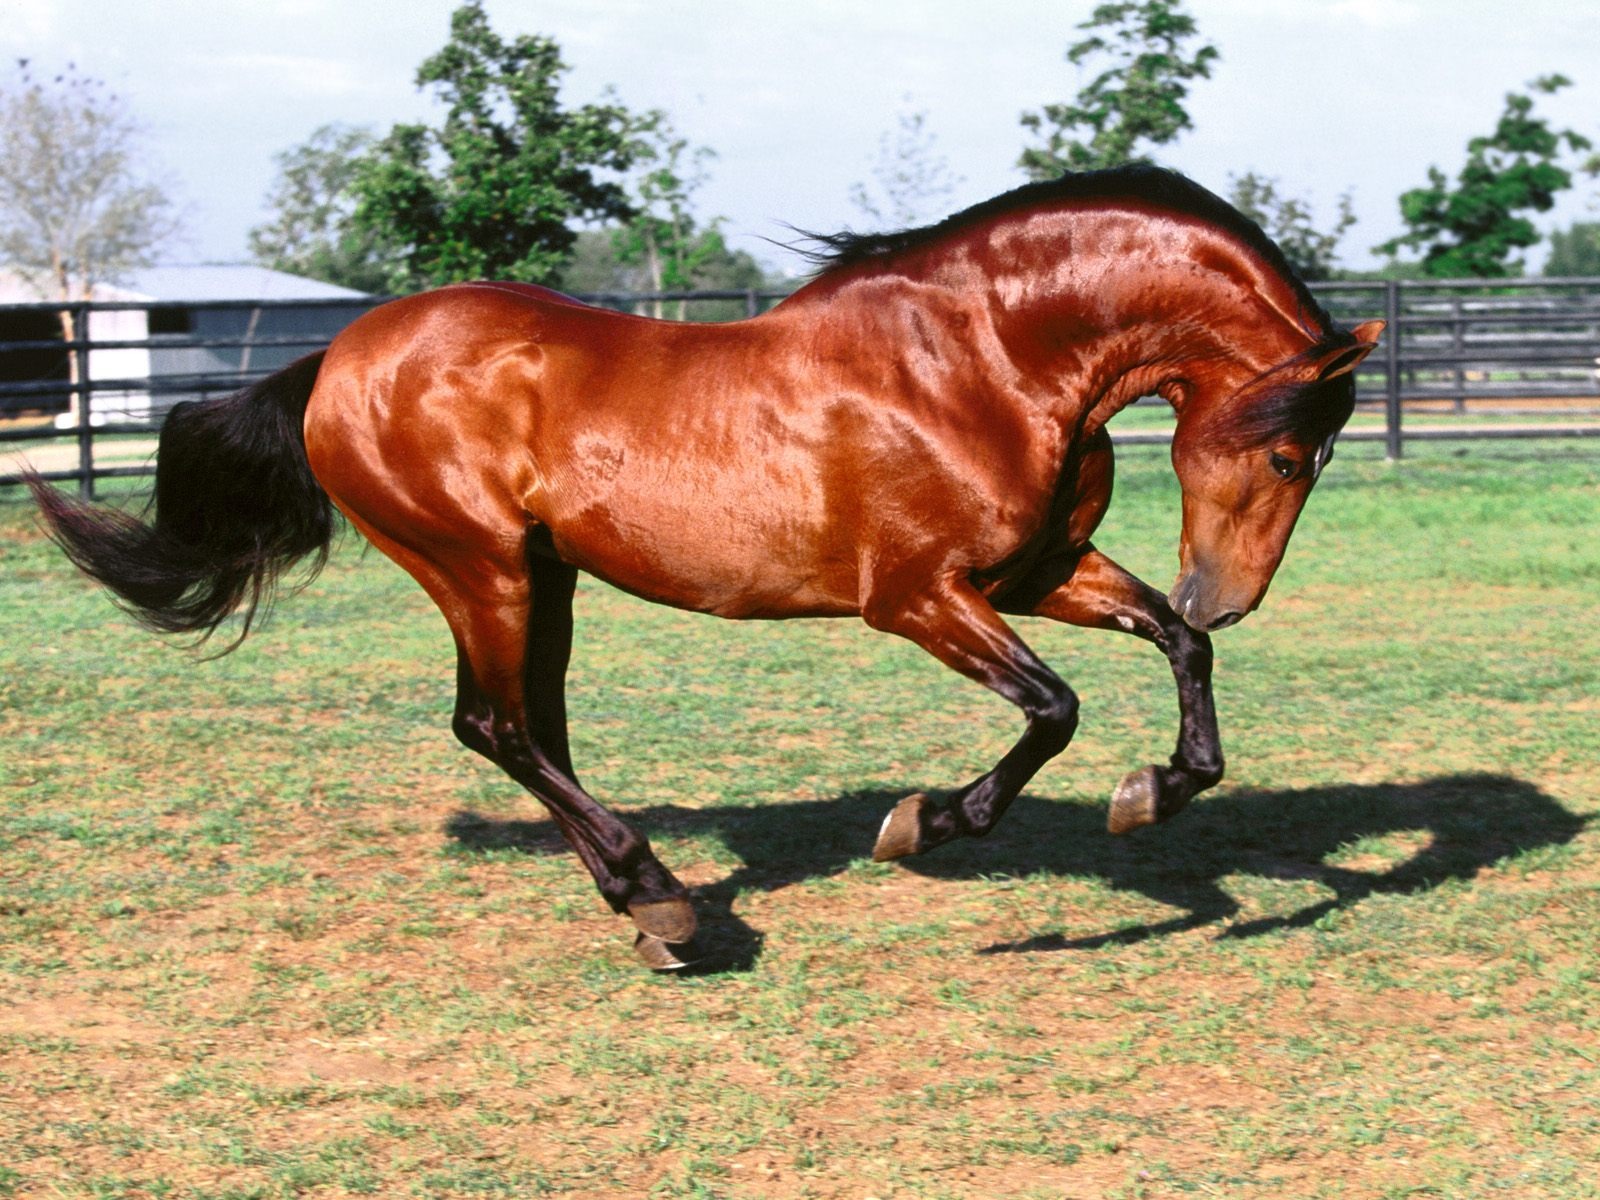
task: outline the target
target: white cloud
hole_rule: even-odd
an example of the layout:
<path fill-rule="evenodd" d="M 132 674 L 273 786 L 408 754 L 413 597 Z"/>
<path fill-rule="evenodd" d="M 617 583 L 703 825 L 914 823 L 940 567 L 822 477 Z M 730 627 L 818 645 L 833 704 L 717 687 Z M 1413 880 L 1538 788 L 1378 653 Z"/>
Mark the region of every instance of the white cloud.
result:
<path fill-rule="evenodd" d="M 58 34 L 59 5 L 53 0 L 10 0 L 0 24 L 0 46 L 5 47 L 8 57 L 25 57 L 29 49 L 55 39 Z"/>
<path fill-rule="evenodd" d="M 229 80 L 246 87 L 254 87 L 259 80 L 270 80 L 278 90 L 297 94 L 328 97 L 347 96 L 364 90 L 367 85 L 348 61 L 310 56 L 264 53 L 232 53 L 220 55 L 208 55 L 203 62 L 203 69 L 217 81 Z"/>
<path fill-rule="evenodd" d="M 1418 6 L 1408 0 L 1338 0 L 1330 9 L 1331 14 L 1340 18 L 1347 18 L 1371 29 L 1395 29 L 1409 26 L 1418 22 L 1422 15 Z"/>

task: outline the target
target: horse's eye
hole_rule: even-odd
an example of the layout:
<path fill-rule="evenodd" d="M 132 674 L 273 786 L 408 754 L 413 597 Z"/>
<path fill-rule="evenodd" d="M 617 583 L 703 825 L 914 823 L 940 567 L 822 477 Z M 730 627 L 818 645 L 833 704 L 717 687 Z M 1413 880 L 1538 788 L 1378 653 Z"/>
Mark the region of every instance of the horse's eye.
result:
<path fill-rule="evenodd" d="M 1274 452 L 1270 455 L 1270 465 L 1273 471 L 1282 478 L 1287 479 L 1294 475 L 1299 470 L 1299 465 L 1295 460 L 1281 454 Z"/>

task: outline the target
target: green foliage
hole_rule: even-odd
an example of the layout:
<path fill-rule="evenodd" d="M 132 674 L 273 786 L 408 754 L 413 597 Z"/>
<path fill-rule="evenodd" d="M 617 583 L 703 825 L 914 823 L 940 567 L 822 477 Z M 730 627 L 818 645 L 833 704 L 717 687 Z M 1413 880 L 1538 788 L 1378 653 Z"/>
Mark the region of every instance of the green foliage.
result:
<path fill-rule="evenodd" d="M 692 212 L 692 196 L 707 180 L 706 164 L 717 155 L 708 147 L 692 147 L 687 138 L 679 135 L 664 112 L 654 109 L 634 124 L 633 158 L 640 168 L 631 190 L 638 207 L 633 219 L 613 232 L 612 239 L 618 265 L 641 267 L 645 291 L 684 290 L 700 286 L 696 278 L 707 267 L 730 258 L 716 220 L 700 229 Z M 663 316 L 662 301 L 653 301 L 653 316 Z M 684 317 L 684 303 L 679 301 L 678 316 Z"/>
<path fill-rule="evenodd" d="M 48 80 L 35 76 L 24 58 L 12 82 L 0 86 L 0 261 L 30 282 L 44 299 L 86 296 L 96 282 L 113 280 L 129 269 L 150 264 L 155 250 L 177 230 L 172 206 L 161 186 L 143 176 L 141 130 L 122 99 L 99 80 L 79 74 L 71 65 Z"/>
<path fill-rule="evenodd" d="M 578 233 L 572 260 L 561 275 L 561 286 L 576 293 L 639 291 L 647 292 L 759 288 L 766 282 L 761 265 L 748 253 L 731 251 L 722 234 L 720 217 L 702 224 L 693 211 L 693 197 L 707 179 L 707 164 L 717 156 L 710 148 L 693 146 L 686 137 L 679 135 L 665 112 L 653 110 L 634 122 L 632 153 L 636 168 L 627 185 L 637 211 L 628 223 Z M 744 315 L 743 303 L 708 302 L 690 309 L 686 301 L 677 301 L 672 314 L 679 319 L 729 319 Z M 648 301 L 641 310 L 657 317 L 668 316 L 664 300 Z"/>
<path fill-rule="evenodd" d="M 620 184 L 599 177 L 596 172 L 626 170 L 635 154 L 634 119 L 615 102 L 563 109 L 558 96 L 559 81 L 566 68 L 554 39 L 526 34 L 508 42 L 491 30 L 480 0 L 470 0 L 452 13 L 450 42 L 418 68 L 417 86 L 432 89 L 447 108 L 441 124 L 397 124 L 364 161 L 355 184 L 357 226 L 400 252 L 391 280 L 396 291 L 483 277 L 546 283 L 558 277 L 576 237 L 569 225 L 578 218 L 628 220 L 634 212 Z"/>
<path fill-rule="evenodd" d="M 625 264 L 619 260 L 616 249 L 617 230 L 613 227 L 580 230 L 574 243 L 571 257 L 562 274 L 559 286 L 563 291 L 578 295 L 619 292 L 634 292 L 648 290 L 647 275 L 638 264 Z"/>
<path fill-rule="evenodd" d="M 612 103 L 567 110 L 559 105 L 556 87 L 565 68 L 555 42 L 542 36 L 503 40 L 491 30 L 477 0 L 454 12 L 450 44 L 420 66 L 417 84 L 435 89 L 446 109 L 437 126 L 399 125 L 380 141 L 365 129 L 327 125 L 278 159 L 279 179 L 269 200 L 275 219 L 250 234 L 253 253 L 270 265 L 368 291 L 405 291 L 472 278 L 517 279 L 591 292 L 759 287 L 764 283 L 762 268 L 750 255 L 729 250 L 716 219 L 702 225 L 691 209 L 713 151 L 689 144 L 660 109 L 637 116 Z M 692 316 L 715 320 L 743 314 L 743 304 L 727 311 L 698 310 Z M 574 230 L 582 219 L 603 222 L 598 229 Z"/>
<path fill-rule="evenodd" d="M 572 257 L 558 284 L 565 291 L 579 295 L 654 290 L 646 265 L 638 261 L 623 261 L 618 255 L 618 241 L 626 241 L 626 232 L 615 228 L 578 231 Z M 686 288 L 692 290 L 762 289 L 771 285 L 762 264 L 747 252 L 729 248 L 716 227 L 701 234 L 701 243 Z M 678 303 L 672 314 L 682 320 L 730 320 L 746 315 L 744 302 L 715 300 Z"/>
<path fill-rule="evenodd" d="M 1110 61 L 1078 95 L 1074 102 L 1045 105 L 1041 112 L 1025 112 L 1019 120 L 1026 129 L 1043 138 L 1043 145 L 1026 148 L 1017 163 L 1033 179 L 1055 178 L 1064 171 L 1101 169 L 1146 160 L 1140 143 L 1158 146 L 1171 142 L 1193 125 L 1183 105 L 1191 79 L 1208 77 L 1219 51 L 1206 44 L 1187 57 L 1183 45 L 1198 32 L 1180 0 L 1122 0 L 1097 6 L 1089 20 L 1078 27 L 1092 34 L 1069 48 L 1065 58 L 1078 67 L 1091 57 Z"/>
<path fill-rule="evenodd" d="M 893 228 L 909 228 L 938 215 L 937 211 L 963 180 L 950 169 L 948 159 L 937 151 L 937 138 L 927 127 L 927 111 L 911 108 L 912 96 L 902 98 L 905 106 L 898 116 L 896 130 L 881 135 L 870 186 L 863 182 L 852 185 L 849 195 L 852 203 L 876 223 Z"/>
<path fill-rule="evenodd" d="M 1546 276 L 1600 276 L 1600 223 L 1579 221 L 1566 230 L 1555 230 L 1550 233 L 1551 254 L 1543 269 Z"/>
<path fill-rule="evenodd" d="M 363 158 L 377 142 L 370 129 L 332 124 L 319 127 L 305 143 L 275 156 L 279 175 L 265 202 L 275 214 L 273 221 L 250 230 L 249 243 L 253 257 L 263 265 L 363 291 L 380 292 L 388 288 L 395 256 L 372 231 L 358 227 L 353 220 L 356 203 L 353 189 Z"/>
<path fill-rule="evenodd" d="M 1396 256 L 1402 249 L 1421 251 L 1424 274 L 1434 278 L 1503 277 L 1523 271 L 1523 261 L 1511 257 L 1516 250 L 1537 244 L 1539 232 L 1522 213 L 1549 211 L 1557 193 L 1571 186 L 1572 174 L 1559 163 L 1564 148 L 1576 152 L 1590 148 L 1590 140 L 1571 130 L 1553 130 L 1547 119 L 1533 114 L 1534 96 L 1510 93 L 1493 133 L 1469 140 L 1467 161 L 1453 186 L 1438 167 L 1429 167 L 1429 185 L 1402 193 L 1399 207 L 1409 231 L 1375 248 L 1378 252 Z M 1552 94 L 1572 82 L 1558 74 L 1537 78 L 1528 84 L 1532 92 Z"/>
<path fill-rule="evenodd" d="M 1338 216 L 1331 231 L 1323 232 L 1318 228 L 1311 210 L 1303 200 L 1279 193 L 1277 180 L 1250 172 L 1232 178 L 1228 199 L 1273 238 L 1303 280 L 1320 281 L 1332 278 L 1337 260 L 1337 247 L 1345 231 L 1356 222 L 1351 195 L 1347 192 L 1339 198 Z"/>

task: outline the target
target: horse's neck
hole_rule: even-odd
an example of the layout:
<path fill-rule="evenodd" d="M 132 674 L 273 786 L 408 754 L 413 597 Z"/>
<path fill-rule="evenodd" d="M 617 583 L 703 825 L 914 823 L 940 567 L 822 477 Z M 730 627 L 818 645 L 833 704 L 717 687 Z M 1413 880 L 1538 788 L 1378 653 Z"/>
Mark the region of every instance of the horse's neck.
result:
<path fill-rule="evenodd" d="M 1059 392 L 1065 418 L 1090 433 L 1139 397 L 1158 393 L 1177 407 L 1198 392 L 1230 392 L 1305 349 L 1319 337 L 1314 318 L 1304 310 L 1295 286 L 1234 237 L 1186 220 L 1133 214 L 1077 212 L 1029 221 L 1015 239 L 991 238 L 996 324 L 1046 390 Z"/>

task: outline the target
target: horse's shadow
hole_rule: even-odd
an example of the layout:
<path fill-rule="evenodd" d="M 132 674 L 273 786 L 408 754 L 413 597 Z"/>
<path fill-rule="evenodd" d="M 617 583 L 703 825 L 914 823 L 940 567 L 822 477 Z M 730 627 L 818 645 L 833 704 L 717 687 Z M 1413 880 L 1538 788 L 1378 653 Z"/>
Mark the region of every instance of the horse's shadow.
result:
<path fill-rule="evenodd" d="M 1233 874 L 1319 881 L 1335 894 L 1288 914 L 1226 924 L 1218 936 L 1250 937 L 1309 925 L 1330 912 L 1355 905 L 1370 895 L 1422 893 L 1449 880 L 1464 880 L 1506 856 L 1570 842 L 1586 823 L 1531 784 L 1505 776 L 1477 774 L 1443 777 L 1412 784 L 1346 785 L 1282 791 L 1234 790 L 1203 800 L 1168 824 L 1118 839 L 1105 833 L 1105 808 L 1024 796 L 986 840 L 955 843 L 901 863 L 913 872 L 939 878 L 1049 875 L 1090 879 L 1140 893 L 1183 913 L 1168 920 L 1073 937 L 1055 933 L 984 947 L 983 954 L 1091 949 L 1228 921 L 1241 907 L 1220 885 Z M 731 911 L 738 895 L 836 874 L 868 853 L 884 815 L 905 792 L 872 791 L 845 795 L 836 800 L 692 809 L 667 804 L 624 813 L 651 836 L 709 835 L 723 842 L 743 863 L 721 881 L 696 890 L 704 946 L 714 970 L 748 967 L 760 953 L 761 937 Z M 450 819 L 446 831 L 467 852 L 510 848 L 538 854 L 568 852 L 550 821 L 498 820 L 463 811 Z M 1410 833 L 1420 844 L 1405 860 L 1376 869 L 1325 863 L 1332 854 L 1365 838 Z"/>

